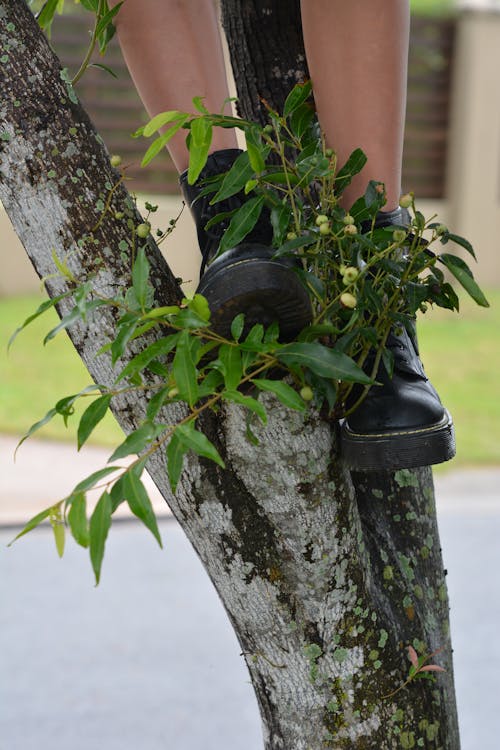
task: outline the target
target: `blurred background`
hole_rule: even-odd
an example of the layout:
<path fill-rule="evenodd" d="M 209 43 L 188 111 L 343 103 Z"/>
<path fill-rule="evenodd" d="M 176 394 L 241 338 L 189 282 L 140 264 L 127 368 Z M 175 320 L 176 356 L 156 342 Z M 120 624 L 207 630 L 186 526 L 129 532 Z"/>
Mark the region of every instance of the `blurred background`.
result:
<path fill-rule="evenodd" d="M 250 750 L 260 745 L 257 712 L 233 635 L 209 582 L 160 498 L 155 496 L 168 549 L 161 557 L 141 528 L 123 523 L 110 543 L 100 590 L 92 592 L 90 568 L 83 551 L 72 546 L 62 566 L 57 566 L 46 528 L 7 552 L 3 546 L 3 599 L 9 602 L 0 624 L 9 681 L 1 684 L 5 748 L 107 748 L 189 748 Z M 492 306 L 480 309 L 460 292 L 462 312 L 430 311 L 420 318 L 419 335 L 423 364 L 456 422 L 458 455 L 453 462 L 436 468 L 437 496 L 445 563 L 449 569 L 456 675 L 464 750 L 496 750 L 495 711 L 498 707 L 499 656 L 494 629 L 500 615 L 498 588 L 493 576 L 498 567 L 500 452 L 500 247 L 500 0 L 413 0 L 403 190 L 415 192 L 419 209 L 471 240 L 479 261 L 472 269 Z M 40 283 L 0 206 L 0 537 L 7 542 L 30 516 L 60 498 L 85 475 L 102 466 L 121 433 L 111 416 L 94 431 L 89 448 L 76 455 L 76 419 L 66 427 L 55 419 L 22 447 L 15 465 L 12 452 L 18 439 L 62 396 L 77 392 L 90 381 L 68 338 L 60 336 L 43 348 L 42 337 L 54 326 L 55 312 L 43 316 L 24 331 L 6 356 L 6 343 L 13 332 L 44 298 Z M 139 166 L 148 142 L 129 135 L 148 119 L 134 90 L 115 39 L 104 61 L 119 77 L 115 79 L 99 69 L 89 69 L 76 90 L 111 153 L 121 154 L 140 209 L 147 201 L 159 207 L 151 217 L 154 228 L 166 228 L 182 207 L 175 171 L 166 153 L 143 170 Z M 68 11 L 53 24 L 52 42 L 64 65 L 74 75 L 84 54 L 91 17 L 68 1 Z M 198 276 L 199 253 L 189 215 L 184 212 L 174 233 L 162 246 L 172 270 L 192 289 Z M 92 732 L 74 735 L 74 720 Z M 134 714 L 138 706 L 149 705 L 153 713 Z M 25 719 L 27 701 L 33 714 L 31 722 Z M 191 703 L 201 724 L 191 721 Z"/>

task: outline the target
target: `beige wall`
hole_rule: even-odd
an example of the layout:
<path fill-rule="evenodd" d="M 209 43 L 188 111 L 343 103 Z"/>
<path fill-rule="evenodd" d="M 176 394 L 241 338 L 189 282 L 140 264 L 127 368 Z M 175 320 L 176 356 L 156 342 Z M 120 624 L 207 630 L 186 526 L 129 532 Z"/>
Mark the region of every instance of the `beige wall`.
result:
<path fill-rule="evenodd" d="M 456 48 L 449 148 L 448 192 L 450 228 L 468 238 L 475 248 L 480 263 L 473 268 L 475 277 L 485 285 L 500 286 L 500 39 L 500 12 L 463 11 L 459 21 Z"/>

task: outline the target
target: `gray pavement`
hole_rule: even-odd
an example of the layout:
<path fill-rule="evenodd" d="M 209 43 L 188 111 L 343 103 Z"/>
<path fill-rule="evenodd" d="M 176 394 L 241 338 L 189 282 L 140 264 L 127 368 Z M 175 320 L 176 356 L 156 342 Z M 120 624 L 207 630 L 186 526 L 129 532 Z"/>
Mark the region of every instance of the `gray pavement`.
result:
<path fill-rule="evenodd" d="M 135 522 L 117 523 L 109 538 L 101 585 L 94 589 L 87 552 L 70 543 L 62 562 L 56 557 L 49 529 L 42 529 L 7 549 L 17 523 L 66 492 L 83 474 L 101 466 L 108 453 L 92 448 L 76 466 L 73 449 L 55 444 L 32 442 L 28 452 L 22 450 L 13 469 L 10 439 L 0 438 L 0 655 L 0 750 L 232 750 L 258 750 L 262 745 L 257 707 L 235 636 L 215 592 L 193 550 L 159 498 L 160 524 L 165 549 L 161 551 L 148 531 Z M 453 471 L 436 475 L 436 490 L 442 547 L 448 573 L 457 690 L 463 750 L 498 750 L 497 716 L 500 709 L 500 650 L 498 634 L 500 619 L 498 572 L 500 565 L 500 468 L 481 471 Z"/>

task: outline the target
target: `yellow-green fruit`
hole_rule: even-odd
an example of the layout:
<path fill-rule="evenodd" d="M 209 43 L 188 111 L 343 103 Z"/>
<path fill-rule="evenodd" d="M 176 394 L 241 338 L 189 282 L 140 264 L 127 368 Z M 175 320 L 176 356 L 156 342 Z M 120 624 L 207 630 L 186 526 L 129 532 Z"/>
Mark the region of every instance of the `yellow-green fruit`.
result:
<path fill-rule="evenodd" d="M 300 391 L 300 395 L 304 401 L 309 401 L 313 400 L 314 394 L 312 390 L 309 386 L 304 386 Z"/>
<path fill-rule="evenodd" d="M 329 223 L 321 223 L 319 227 L 319 233 L 323 235 L 326 235 L 330 233 L 330 227 Z"/>
<path fill-rule="evenodd" d="M 297 238 L 297 234 L 294 232 L 292 231 L 287 233 L 286 239 L 289 240 L 289 241 Z"/>
<path fill-rule="evenodd" d="M 353 224 L 347 224 L 344 228 L 344 233 L 352 236 L 357 234 L 357 229 L 355 225 Z"/>
<path fill-rule="evenodd" d="M 124 217 L 124 213 L 120 211 L 116 211 L 114 215 L 115 219 L 118 220 L 122 219 Z"/>
<path fill-rule="evenodd" d="M 151 224 L 150 226 L 149 222 L 145 222 L 140 224 L 136 227 L 136 232 L 138 237 L 142 238 L 146 238 L 149 234 L 151 229 Z"/>
<path fill-rule="evenodd" d="M 355 223 L 354 218 L 349 214 L 347 214 L 343 219 L 343 223 L 346 225 L 351 225 Z"/>
<path fill-rule="evenodd" d="M 169 390 L 167 395 L 169 399 L 172 399 L 179 395 L 179 389 L 176 387 L 174 387 Z"/>
<path fill-rule="evenodd" d="M 346 292 L 340 296 L 340 301 L 342 305 L 346 308 L 352 309 L 356 307 L 357 303 L 357 298 L 350 293 Z"/>
<path fill-rule="evenodd" d="M 413 203 L 413 196 L 410 192 L 406 194 L 402 195 L 399 201 L 399 205 L 403 208 L 409 208 Z"/>
<path fill-rule="evenodd" d="M 327 216 L 325 215 L 318 215 L 316 218 L 316 225 L 319 226 L 320 226 L 328 222 L 329 220 Z"/>
<path fill-rule="evenodd" d="M 122 157 L 119 155 L 117 155 L 116 154 L 111 156 L 110 161 L 112 167 L 116 168 L 120 166 L 122 162 Z"/>
<path fill-rule="evenodd" d="M 395 229 L 392 236 L 395 243 L 403 242 L 406 238 L 407 234 L 404 230 L 400 229 Z"/>
<path fill-rule="evenodd" d="M 350 267 L 346 267 L 343 273 L 343 281 L 346 285 L 355 282 L 359 275 L 358 269 L 352 266 L 348 266 Z"/>

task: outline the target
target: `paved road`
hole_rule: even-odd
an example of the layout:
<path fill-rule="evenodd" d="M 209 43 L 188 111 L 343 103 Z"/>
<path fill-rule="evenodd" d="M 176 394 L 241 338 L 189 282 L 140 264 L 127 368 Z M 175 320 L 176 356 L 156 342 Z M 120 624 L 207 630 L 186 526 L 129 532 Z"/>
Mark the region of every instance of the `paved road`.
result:
<path fill-rule="evenodd" d="M 16 501 L 0 532 L 0 599 L 2 603 L 0 619 L 0 750 L 254 750 L 262 747 L 257 708 L 237 643 L 217 597 L 198 560 L 174 520 L 166 516 L 160 524 L 166 550 L 160 551 L 152 537 L 135 522 L 119 523 L 110 538 L 101 586 L 94 589 L 86 552 L 71 544 L 62 562 L 56 557 L 48 530 L 43 529 L 8 549 L 4 546 L 14 532 L 7 526 L 21 505 Z M 498 750 L 497 716 L 500 709 L 500 650 L 499 642 L 500 600 L 498 573 L 500 566 L 500 469 L 478 472 L 455 472 L 439 476 L 436 483 L 441 536 L 451 600 L 456 679 L 462 735 L 462 750 Z M 4 451 L 0 451 L 0 477 L 4 480 Z M 0 490 L 0 505 L 9 506 Z M 36 489 L 41 496 L 51 488 Z M 31 481 L 27 465 L 22 472 Z M 23 481 L 16 485 L 21 496 Z M 53 466 L 64 467 L 60 458 Z"/>

